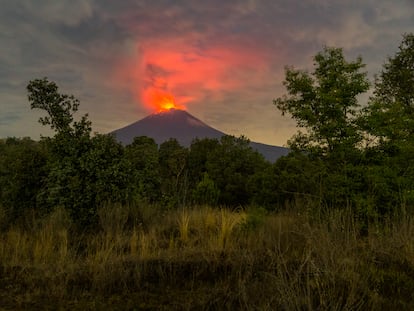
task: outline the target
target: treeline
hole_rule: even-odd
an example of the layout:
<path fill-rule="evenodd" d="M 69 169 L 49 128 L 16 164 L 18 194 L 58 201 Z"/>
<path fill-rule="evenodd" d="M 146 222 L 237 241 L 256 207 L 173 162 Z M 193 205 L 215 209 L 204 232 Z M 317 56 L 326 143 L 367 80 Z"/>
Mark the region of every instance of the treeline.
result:
<path fill-rule="evenodd" d="M 249 147 L 247 139 L 224 136 L 221 140 L 213 139 L 194 140 L 190 148 L 184 148 L 174 138 L 158 146 L 151 137 L 136 137 L 131 145 L 124 147 L 111 136 L 98 134 L 94 136 L 69 137 L 57 135 L 53 138 L 36 142 L 28 138 L 9 138 L 1 141 L 0 147 L 1 153 L 0 167 L 1 173 L 1 203 L 7 210 L 12 220 L 21 216 L 29 209 L 34 209 L 42 213 L 47 213 L 60 205 L 70 210 L 73 218 L 84 225 L 93 224 L 98 208 L 110 203 L 131 204 L 149 203 L 158 205 L 163 208 L 174 208 L 193 204 L 238 207 L 254 203 L 258 189 L 254 185 L 256 180 L 271 164 L 265 161 L 261 155 Z"/>
<path fill-rule="evenodd" d="M 27 87 L 31 109 L 42 109 L 47 115 L 39 121 L 55 130 L 53 138 L 44 138 L 37 142 L 28 139 L 7 138 L 0 141 L 0 203 L 7 212 L 7 219 L 14 220 L 25 214 L 28 209 L 41 213 L 47 213 L 57 207 L 66 207 L 77 223 L 83 226 L 94 225 L 98 208 L 109 203 L 131 204 L 152 203 L 164 208 L 201 204 L 239 208 L 254 205 L 273 211 L 293 206 L 298 202 L 305 208 L 352 208 L 357 216 L 368 223 L 372 220 L 410 211 L 414 203 L 414 34 L 406 34 L 395 55 L 388 58 L 373 85 L 374 91 L 367 104 L 362 107 L 357 99 L 371 88 L 361 58 L 351 61 L 345 59 L 342 49 L 326 47 L 314 57 L 314 70 L 310 72 L 287 67 L 285 82 L 287 96 L 273 100 L 279 111 L 290 115 L 302 130 L 287 143 L 292 153 L 271 164 L 248 146 L 248 139 L 225 136 L 220 140 L 210 139 L 195 140 L 189 148 L 181 147 L 174 138 L 158 146 L 150 137 L 137 137 L 132 144 L 124 147 L 110 135 L 92 134 L 91 124 L 86 114 L 77 121 L 73 118 L 80 103 L 72 96 L 60 94 L 57 85 L 45 78 L 31 81 Z"/>

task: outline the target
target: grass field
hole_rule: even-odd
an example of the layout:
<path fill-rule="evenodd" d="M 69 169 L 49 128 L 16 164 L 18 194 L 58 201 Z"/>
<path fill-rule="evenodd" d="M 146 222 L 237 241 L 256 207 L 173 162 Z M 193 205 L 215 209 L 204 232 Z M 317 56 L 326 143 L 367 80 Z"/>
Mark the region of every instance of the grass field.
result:
<path fill-rule="evenodd" d="M 0 237 L 0 310 L 28 310 L 32 309 L 69 310 L 392 310 L 414 310 L 414 224 L 411 216 L 370 226 L 367 234 L 360 235 L 362 226 L 348 209 L 309 214 L 292 211 L 269 215 L 258 209 L 237 210 L 215 209 L 205 206 L 169 211 L 163 211 L 154 206 L 138 206 L 106 206 L 99 211 L 100 229 L 94 233 L 81 232 L 74 227 L 65 211 L 59 208 L 44 219 L 29 215 L 17 225 L 3 227 Z"/>

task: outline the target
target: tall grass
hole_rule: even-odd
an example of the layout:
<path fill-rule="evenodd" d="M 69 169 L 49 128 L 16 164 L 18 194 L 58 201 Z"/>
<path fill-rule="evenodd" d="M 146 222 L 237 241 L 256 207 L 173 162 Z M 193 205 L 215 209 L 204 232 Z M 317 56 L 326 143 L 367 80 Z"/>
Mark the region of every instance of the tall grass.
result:
<path fill-rule="evenodd" d="M 2 231 L 0 237 L 0 309 L 38 309 L 189 310 L 345 310 L 414 309 L 414 222 L 410 216 L 372 227 L 368 234 L 360 235 L 362 226 L 349 209 L 333 210 L 311 215 L 289 212 L 266 215 L 262 210 L 233 211 L 202 206 L 178 210 L 163 211 L 154 206 L 116 206 L 106 205 L 99 211 L 100 229 L 94 233 L 81 233 L 72 224 L 66 210 L 58 209 L 45 218 L 33 218 L 31 224 L 9 226 Z"/>

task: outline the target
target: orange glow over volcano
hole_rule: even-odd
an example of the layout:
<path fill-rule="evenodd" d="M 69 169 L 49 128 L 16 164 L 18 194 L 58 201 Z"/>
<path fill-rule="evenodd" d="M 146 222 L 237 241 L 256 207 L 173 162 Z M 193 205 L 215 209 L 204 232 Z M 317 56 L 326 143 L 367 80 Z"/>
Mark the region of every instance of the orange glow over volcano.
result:
<path fill-rule="evenodd" d="M 131 91 L 136 102 L 144 106 L 149 112 L 161 112 L 173 108 L 186 110 L 188 106 L 198 105 L 202 103 L 216 103 L 223 102 L 229 94 L 250 88 L 263 89 L 263 78 L 268 71 L 267 60 L 269 55 L 273 55 L 273 51 L 268 54 L 267 50 L 259 50 L 250 41 L 224 40 L 213 45 L 208 45 L 202 49 L 192 44 L 197 41 L 193 38 L 183 38 L 148 39 L 143 43 L 137 44 L 137 53 L 119 61 L 116 65 L 116 81 Z"/>
<path fill-rule="evenodd" d="M 145 102 L 149 104 L 154 111 L 160 112 L 167 111 L 171 109 L 185 109 L 185 107 L 176 103 L 174 96 L 170 93 L 166 91 L 158 89 L 153 88 L 146 91 L 144 95 L 145 99 Z"/>

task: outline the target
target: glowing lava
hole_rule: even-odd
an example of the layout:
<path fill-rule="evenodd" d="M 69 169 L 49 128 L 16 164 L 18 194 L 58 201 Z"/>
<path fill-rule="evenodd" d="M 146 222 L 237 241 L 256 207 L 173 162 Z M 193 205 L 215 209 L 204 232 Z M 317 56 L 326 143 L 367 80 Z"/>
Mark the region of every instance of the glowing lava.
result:
<path fill-rule="evenodd" d="M 158 89 L 150 89 L 145 92 L 144 96 L 144 100 L 151 108 L 157 112 L 161 112 L 170 110 L 171 109 L 185 109 L 185 107 L 176 103 L 174 96 L 170 93 L 166 91 Z"/>
<path fill-rule="evenodd" d="M 163 111 L 173 109 L 173 108 L 176 109 L 177 108 L 175 102 L 174 97 L 171 95 L 164 95 L 166 96 L 162 96 L 156 103 L 156 107 L 157 106 L 159 111 Z"/>

